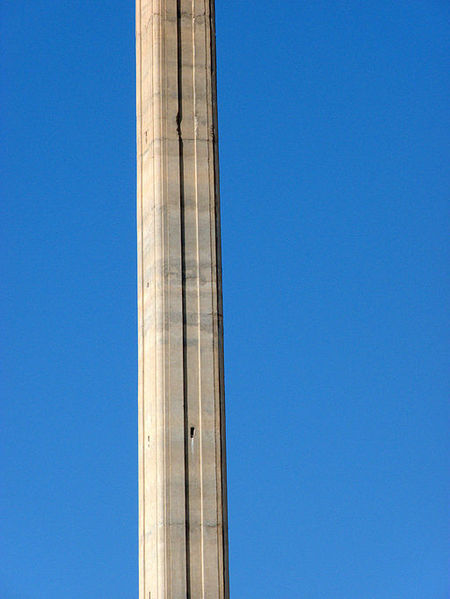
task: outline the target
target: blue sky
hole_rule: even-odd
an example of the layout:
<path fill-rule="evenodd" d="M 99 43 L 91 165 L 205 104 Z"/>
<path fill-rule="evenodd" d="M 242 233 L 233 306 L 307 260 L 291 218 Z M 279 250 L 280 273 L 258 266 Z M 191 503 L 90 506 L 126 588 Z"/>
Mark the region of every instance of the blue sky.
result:
<path fill-rule="evenodd" d="M 231 588 L 233 599 L 448 599 L 448 452 L 448 230 L 448 24 L 450 8 L 445 1 L 334 1 L 216 0 L 217 13 L 229 490 Z M 0 597 L 4 599 L 137 599 L 137 485 L 134 4 L 131 0 L 5 2 L 0 6 L 1 90 L 1 357 L 1 490 Z"/>

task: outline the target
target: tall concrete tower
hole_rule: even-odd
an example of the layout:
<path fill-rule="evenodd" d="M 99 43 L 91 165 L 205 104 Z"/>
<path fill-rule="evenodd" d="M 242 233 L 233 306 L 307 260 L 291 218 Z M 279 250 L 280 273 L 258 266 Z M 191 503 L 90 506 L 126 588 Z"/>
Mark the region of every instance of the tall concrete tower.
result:
<path fill-rule="evenodd" d="M 137 110 L 137 194 L 139 361 L 139 599 L 225 599 L 229 598 L 228 577 L 222 315 L 214 11 L 214 0 L 136 0 Z"/>

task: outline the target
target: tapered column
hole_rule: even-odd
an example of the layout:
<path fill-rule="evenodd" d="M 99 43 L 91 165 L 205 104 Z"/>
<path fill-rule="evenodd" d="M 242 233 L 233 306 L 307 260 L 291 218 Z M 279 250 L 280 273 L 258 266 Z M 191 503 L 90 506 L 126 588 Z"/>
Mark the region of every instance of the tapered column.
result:
<path fill-rule="evenodd" d="M 227 531 L 221 280 L 215 69 L 214 0 L 136 0 L 137 107 L 137 207 L 138 255 L 139 369 L 139 599 L 225 599 L 229 598 Z"/>

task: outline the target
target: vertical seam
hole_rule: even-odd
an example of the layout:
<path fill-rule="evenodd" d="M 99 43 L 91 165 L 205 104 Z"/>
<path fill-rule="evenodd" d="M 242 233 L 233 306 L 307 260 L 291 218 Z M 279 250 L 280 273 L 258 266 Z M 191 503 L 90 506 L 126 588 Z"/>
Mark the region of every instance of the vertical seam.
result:
<path fill-rule="evenodd" d="M 179 154 L 180 198 L 181 269 L 182 305 L 182 333 L 183 341 L 182 345 L 183 353 L 182 359 L 183 365 L 183 405 L 184 427 L 184 454 L 185 518 L 185 548 L 186 570 L 186 598 L 191 599 L 190 547 L 190 516 L 189 493 L 189 438 L 188 431 L 189 425 L 187 371 L 187 324 L 186 301 L 186 263 L 185 248 L 186 244 L 185 233 L 185 200 L 184 177 L 184 150 L 181 127 L 183 115 L 182 58 L 182 40 L 181 33 L 182 21 L 181 0 L 177 0 L 177 80 L 178 102 L 177 127 Z"/>
<path fill-rule="evenodd" d="M 209 12 L 210 34 L 209 42 L 210 48 L 210 81 L 212 112 L 213 138 L 214 207 L 215 215 L 215 253 L 216 301 L 217 316 L 216 323 L 218 338 L 217 356 L 220 430 L 219 438 L 220 464 L 220 494 L 221 516 L 222 573 L 224 586 L 224 597 L 229 598 L 228 551 L 227 497 L 226 478 L 226 434 L 224 392 L 224 371 L 223 314 L 221 260 L 220 193 L 219 189 L 218 138 L 217 74 L 215 16 L 215 5 L 214 0 L 209 0 Z"/>
<path fill-rule="evenodd" d="M 196 69 L 196 0 L 192 0 L 191 6 L 192 26 L 192 58 L 193 116 L 194 176 L 194 188 L 196 223 L 197 294 L 197 348 L 198 370 L 198 421 L 199 425 L 198 438 L 200 508 L 200 532 L 201 578 L 202 598 L 204 599 L 205 595 L 205 574 L 204 551 L 204 496 L 203 473 L 203 440 L 202 417 L 203 412 L 202 399 L 202 345 L 201 322 L 201 277 L 199 221 L 200 216 L 198 186 L 198 126 L 196 121 L 197 111 L 196 78 L 197 74 Z"/>

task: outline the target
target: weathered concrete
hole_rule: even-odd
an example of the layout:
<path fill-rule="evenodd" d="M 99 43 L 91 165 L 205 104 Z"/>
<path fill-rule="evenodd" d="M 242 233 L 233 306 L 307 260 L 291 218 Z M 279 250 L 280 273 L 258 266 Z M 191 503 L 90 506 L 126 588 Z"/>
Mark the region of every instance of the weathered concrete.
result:
<path fill-rule="evenodd" d="M 214 0 L 136 0 L 137 93 L 137 186 L 139 365 L 139 599 L 225 599 L 229 598 L 227 533 L 221 281 L 214 25 Z"/>

